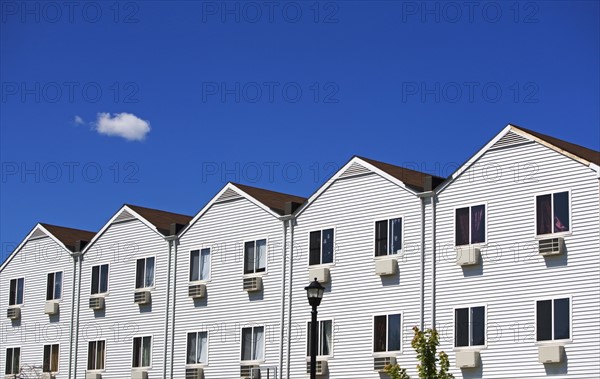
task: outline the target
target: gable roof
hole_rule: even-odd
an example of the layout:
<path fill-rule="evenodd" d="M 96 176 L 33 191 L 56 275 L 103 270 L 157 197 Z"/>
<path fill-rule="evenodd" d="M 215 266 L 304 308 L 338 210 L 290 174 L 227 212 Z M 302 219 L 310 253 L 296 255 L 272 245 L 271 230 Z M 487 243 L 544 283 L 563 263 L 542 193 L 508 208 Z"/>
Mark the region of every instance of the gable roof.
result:
<path fill-rule="evenodd" d="M 280 215 L 285 215 L 285 204 L 288 202 L 293 202 L 301 204 L 307 200 L 306 198 L 298 196 L 264 189 L 240 184 L 238 183 L 230 183 L 244 192 L 251 196 L 276 213 Z"/>
<path fill-rule="evenodd" d="M 511 125 L 513 129 L 520 130 L 535 137 L 548 143 L 560 149 L 570 153 L 585 160 L 600 166 L 600 152 L 566 141 L 534 131 L 512 124 L 514 125 Z"/>
<path fill-rule="evenodd" d="M 422 172 L 378 161 L 364 157 L 356 156 L 362 160 L 369 163 L 399 180 L 416 191 L 421 192 L 425 191 L 424 182 L 426 177 L 432 177 L 432 190 L 445 180 L 444 178 Z"/>
<path fill-rule="evenodd" d="M 76 248 L 76 242 L 81 241 L 88 242 L 92 240 L 96 233 L 84 230 L 76 229 L 53 225 L 42 223 L 38 224 L 42 226 L 61 242 L 65 245 L 64 246 L 72 252 L 75 252 Z"/>
<path fill-rule="evenodd" d="M 135 212 L 152 224 L 159 232 L 166 236 L 170 235 L 170 225 L 174 223 L 185 225 L 191 221 L 193 217 L 191 216 L 180 214 L 149 208 L 128 204 L 124 205 Z"/>

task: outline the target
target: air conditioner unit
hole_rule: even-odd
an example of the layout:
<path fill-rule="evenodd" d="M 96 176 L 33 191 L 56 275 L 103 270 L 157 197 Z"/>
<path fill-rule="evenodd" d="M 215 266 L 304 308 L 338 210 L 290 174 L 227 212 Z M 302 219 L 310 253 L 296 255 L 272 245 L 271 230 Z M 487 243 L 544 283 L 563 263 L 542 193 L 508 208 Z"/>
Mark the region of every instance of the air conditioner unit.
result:
<path fill-rule="evenodd" d="M 102 377 L 100 373 L 93 373 L 90 372 L 86 373 L 85 379 L 101 379 L 101 377 Z"/>
<path fill-rule="evenodd" d="M 261 375 L 260 367 L 257 365 L 244 365 L 240 366 L 240 378 L 243 379 L 260 379 Z"/>
<path fill-rule="evenodd" d="M 103 297 L 90 297 L 89 302 L 89 308 L 93 309 L 94 310 L 101 310 L 105 308 L 105 298 Z"/>
<path fill-rule="evenodd" d="M 327 374 L 328 372 L 328 362 L 325 360 L 317 360 L 316 363 L 316 375 L 318 376 L 322 376 Z M 307 361 L 306 369 L 306 373 L 310 375 L 310 361 Z"/>
<path fill-rule="evenodd" d="M 55 379 L 55 375 L 56 374 L 45 372 L 41 374 L 40 378 L 43 379 Z"/>
<path fill-rule="evenodd" d="M 146 305 L 151 303 L 151 295 L 150 291 L 136 291 L 134 295 L 134 303 L 135 303 L 139 305 Z"/>
<path fill-rule="evenodd" d="M 463 351 L 456 351 L 456 367 L 461 368 L 472 368 L 479 367 L 479 352 L 472 350 L 467 350 Z"/>
<path fill-rule="evenodd" d="M 561 363 L 564 355 L 564 347 L 560 345 L 543 345 L 539 347 L 539 363 Z"/>
<path fill-rule="evenodd" d="M 4 379 L 16 379 L 16 374 L 6 374 L 4 377 Z"/>
<path fill-rule="evenodd" d="M 385 372 L 385 367 L 389 365 L 393 366 L 396 365 L 396 357 L 386 356 L 384 357 L 375 357 L 374 360 L 374 370 L 380 372 Z"/>
<path fill-rule="evenodd" d="M 317 268 L 310 268 L 309 271 L 309 281 L 312 282 L 316 277 L 316 280 L 320 283 L 328 283 L 330 280 L 330 275 L 329 268 L 325 267 L 319 267 Z"/>
<path fill-rule="evenodd" d="M 243 279 L 243 289 L 248 292 L 253 292 L 260 291 L 263 289 L 262 282 L 262 278 L 260 277 L 248 277 Z"/>
<path fill-rule="evenodd" d="M 131 373 L 131 379 L 148 379 L 148 371 L 142 370 L 137 370 L 133 369 Z"/>
<path fill-rule="evenodd" d="M 7 318 L 13 320 L 17 320 L 21 318 L 21 309 L 19 308 L 8 308 L 7 311 Z"/>
<path fill-rule="evenodd" d="M 188 296 L 194 299 L 202 298 L 206 297 L 206 285 L 204 284 L 195 284 L 193 285 L 189 285 L 188 290 Z"/>
<path fill-rule="evenodd" d="M 46 301 L 44 309 L 45 314 L 50 315 L 55 315 L 59 313 L 59 303 L 54 301 Z"/>
<path fill-rule="evenodd" d="M 203 379 L 204 377 L 202 368 L 187 368 L 186 370 L 186 374 L 185 379 Z"/>
<path fill-rule="evenodd" d="M 544 256 L 557 255 L 564 253 L 564 240 L 561 236 L 557 238 L 543 239 L 538 241 L 539 250 L 539 254 Z"/>
<path fill-rule="evenodd" d="M 460 266 L 477 265 L 480 261 L 480 248 L 472 245 L 467 245 L 465 246 L 458 246 L 456 249 L 456 264 Z"/>
<path fill-rule="evenodd" d="M 376 274 L 380 276 L 393 275 L 397 273 L 398 266 L 396 259 L 391 259 L 377 259 L 375 262 L 375 268 Z"/>

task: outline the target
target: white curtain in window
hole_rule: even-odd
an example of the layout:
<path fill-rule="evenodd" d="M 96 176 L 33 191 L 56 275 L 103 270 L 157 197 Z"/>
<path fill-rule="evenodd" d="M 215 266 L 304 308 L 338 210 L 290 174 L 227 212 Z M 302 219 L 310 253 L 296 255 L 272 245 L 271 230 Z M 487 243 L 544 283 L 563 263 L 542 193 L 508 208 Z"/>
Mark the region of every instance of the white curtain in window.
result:
<path fill-rule="evenodd" d="M 145 281 L 145 287 L 152 287 L 154 284 L 154 275 L 155 263 L 154 265 L 155 260 L 154 257 L 150 257 L 146 259 Z"/>
<path fill-rule="evenodd" d="M 263 327 L 255 327 L 254 329 L 253 348 L 253 359 L 256 360 L 263 360 L 264 358 L 264 331 Z"/>
<path fill-rule="evenodd" d="M 55 275 L 55 282 L 54 295 L 54 299 L 58 299 L 62 297 L 62 272 L 57 272 Z"/>
<path fill-rule="evenodd" d="M 151 354 L 151 337 L 145 337 L 143 338 L 142 359 L 142 367 L 149 367 L 151 359 L 150 360 Z"/>
<path fill-rule="evenodd" d="M 200 280 L 207 280 L 209 279 L 210 267 L 210 249 L 203 249 L 201 252 L 201 265 L 200 276 Z"/>
<path fill-rule="evenodd" d="M 322 329 L 322 349 L 321 354 L 324 355 L 330 355 L 331 351 L 332 343 L 332 322 L 331 320 L 322 321 L 321 327 Z"/>
<path fill-rule="evenodd" d="M 258 240 L 256 243 L 257 247 L 256 248 L 257 251 L 256 256 L 257 254 L 256 263 L 256 271 L 259 271 L 259 269 L 263 269 L 264 270 L 266 268 L 267 250 L 266 240 Z"/>
<path fill-rule="evenodd" d="M 206 364 L 207 362 L 207 342 L 208 344 L 207 337 L 207 332 L 202 332 L 198 333 L 198 341 L 197 358 L 196 362 L 199 363 Z"/>

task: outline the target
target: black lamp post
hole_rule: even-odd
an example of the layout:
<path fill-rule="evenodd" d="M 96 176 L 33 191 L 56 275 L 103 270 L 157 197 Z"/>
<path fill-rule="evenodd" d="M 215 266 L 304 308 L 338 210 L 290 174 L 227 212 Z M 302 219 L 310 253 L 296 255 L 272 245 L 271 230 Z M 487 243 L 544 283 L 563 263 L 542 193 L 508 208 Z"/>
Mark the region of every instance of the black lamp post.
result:
<path fill-rule="evenodd" d="M 315 279 L 305 289 L 307 292 L 307 298 L 312 308 L 311 317 L 311 332 L 310 349 L 311 353 L 310 362 L 310 379 L 316 379 L 316 358 L 318 346 L 318 335 L 317 312 L 317 308 L 320 304 L 322 299 L 325 288 Z"/>

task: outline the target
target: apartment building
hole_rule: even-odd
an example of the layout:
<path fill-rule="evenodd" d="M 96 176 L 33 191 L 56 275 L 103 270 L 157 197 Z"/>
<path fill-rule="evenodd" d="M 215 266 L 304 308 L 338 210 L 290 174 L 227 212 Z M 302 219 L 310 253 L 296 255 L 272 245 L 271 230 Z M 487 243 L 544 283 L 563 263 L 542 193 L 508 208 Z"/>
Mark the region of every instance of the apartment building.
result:
<path fill-rule="evenodd" d="M 10 379 L 25 365 L 41 367 L 39 377 L 100 379 L 145 378 L 209 379 L 254 378 L 308 378 L 310 308 L 303 288 L 315 277 L 327 288 L 319 312 L 317 363 L 319 378 L 385 379 L 384 364 L 397 362 L 416 378 L 416 357 L 410 345 L 413 326 L 437 328 L 442 349 L 450 355 L 451 371 L 457 378 L 540 378 L 549 377 L 588 378 L 600 376 L 600 153 L 583 147 L 510 124 L 448 178 L 442 178 L 366 158 L 354 157 L 308 199 L 229 182 L 193 217 L 125 204 L 98 233 L 94 233 L 38 224 L 0 269 L 2 320 L 0 365 Z M 52 249 L 52 262 L 38 264 L 32 271 L 31 260 L 47 256 Z"/>

